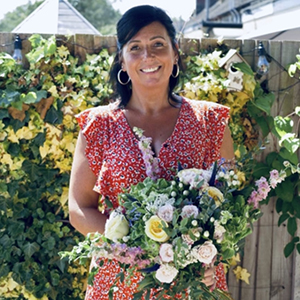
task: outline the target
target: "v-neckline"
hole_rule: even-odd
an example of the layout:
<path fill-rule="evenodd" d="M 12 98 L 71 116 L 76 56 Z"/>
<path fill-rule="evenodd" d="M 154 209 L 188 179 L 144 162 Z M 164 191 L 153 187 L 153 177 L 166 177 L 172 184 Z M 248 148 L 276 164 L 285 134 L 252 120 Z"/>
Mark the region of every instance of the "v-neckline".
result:
<path fill-rule="evenodd" d="M 161 152 L 164 147 L 165 144 L 170 143 L 170 142 L 178 129 L 180 122 L 183 113 L 187 102 L 186 101 L 184 97 L 182 97 L 182 101 L 179 113 L 175 125 L 171 134 L 162 144 L 160 149 L 158 153 L 155 153 L 151 143 L 151 148 L 154 154 L 154 158 L 155 157 L 159 158 Z M 138 144 L 139 140 L 137 136 L 136 136 L 128 121 L 123 110 L 123 109 L 120 108 L 120 112 L 122 117 L 122 121 L 124 125 L 130 132 L 133 140 L 137 142 Z"/>

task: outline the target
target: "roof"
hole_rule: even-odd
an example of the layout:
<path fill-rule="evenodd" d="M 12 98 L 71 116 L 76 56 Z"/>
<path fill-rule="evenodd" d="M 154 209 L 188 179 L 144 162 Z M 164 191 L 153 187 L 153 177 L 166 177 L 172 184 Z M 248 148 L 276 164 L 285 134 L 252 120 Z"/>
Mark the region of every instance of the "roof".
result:
<path fill-rule="evenodd" d="M 99 31 L 88 21 L 66 0 L 46 0 L 34 11 L 13 30 L 11 31 L 14 33 L 26 33 L 33 34 L 31 33 L 50 34 L 60 34 L 64 35 L 69 34 L 84 34 L 101 35 Z"/>

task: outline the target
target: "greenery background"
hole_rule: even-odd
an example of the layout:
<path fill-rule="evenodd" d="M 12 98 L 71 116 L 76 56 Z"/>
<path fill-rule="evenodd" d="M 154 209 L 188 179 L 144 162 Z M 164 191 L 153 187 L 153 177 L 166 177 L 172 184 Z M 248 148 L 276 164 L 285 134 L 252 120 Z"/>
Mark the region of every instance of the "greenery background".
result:
<path fill-rule="evenodd" d="M 79 128 L 74 119 L 75 114 L 89 107 L 109 103 L 112 92 L 107 83 L 108 71 L 113 57 L 104 49 L 97 55 L 88 55 L 86 61 L 79 64 L 77 58 L 71 55 L 65 46 L 58 47 L 54 36 L 46 40 L 35 34 L 30 39 L 32 51 L 26 55 L 30 65 L 28 69 L 23 69 L 6 53 L 0 54 L 0 295 L 5 299 L 82 299 L 87 269 L 60 259 L 57 252 L 71 249 L 82 237 L 69 225 L 67 206 L 68 185 L 73 153 Z M 236 154 L 250 183 L 261 176 L 266 176 L 271 168 L 284 169 L 283 162 L 288 160 L 290 170 L 286 181 L 277 187 L 272 196 L 277 196 L 276 208 L 279 215 L 279 225 L 287 220 L 287 229 L 291 236 L 291 241 L 285 247 L 285 256 L 291 255 L 295 248 L 300 253 L 299 237 L 295 235 L 297 231 L 297 221 L 300 217 L 299 178 L 299 159 L 296 154 L 300 145 L 299 138 L 294 133 L 296 124 L 291 123 L 292 115 L 300 116 L 299 107 L 289 116 L 270 116 L 270 110 L 274 99 L 273 95 L 262 88 L 259 80 L 251 70 L 244 65 L 236 66 L 244 72 L 243 90 L 239 92 L 228 92 L 226 85 L 227 71 L 218 67 L 218 61 L 229 49 L 220 44 L 220 48 L 208 53 L 192 56 L 183 56 L 186 67 L 178 92 L 188 97 L 218 102 L 231 107 L 230 127 L 235 143 Z M 7 16 L 0 24 L 0 31 L 8 31 L 19 23 L 21 19 L 17 15 L 26 17 L 39 3 L 22 7 Z M 255 158 L 270 132 L 277 137 L 281 147 L 280 151 L 270 153 L 264 162 L 258 163 Z M 92 17 L 99 18 L 95 8 L 95 15 L 84 14 L 84 2 L 69 1 L 90 21 Z M 300 69 L 300 56 L 296 56 L 297 62 L 291 66 L 291 76 Z M 100 32 L 104 32 L 103 26 L 107 26 L 108 33 L 111 24 L 106 21 L 95 25 Z"/>

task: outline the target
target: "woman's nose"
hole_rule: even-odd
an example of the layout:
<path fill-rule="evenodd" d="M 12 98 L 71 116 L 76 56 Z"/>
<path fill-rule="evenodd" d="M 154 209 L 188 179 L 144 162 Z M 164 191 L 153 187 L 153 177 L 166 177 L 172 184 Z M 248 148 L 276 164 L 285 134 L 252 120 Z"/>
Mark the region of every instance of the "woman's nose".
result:
<path fill-rule="evenodd" d="M 152 58 L 154 55 L 154 53 L 150 47 L 145 47 L 143 55 L 144 55 L 144 58 Z"/>

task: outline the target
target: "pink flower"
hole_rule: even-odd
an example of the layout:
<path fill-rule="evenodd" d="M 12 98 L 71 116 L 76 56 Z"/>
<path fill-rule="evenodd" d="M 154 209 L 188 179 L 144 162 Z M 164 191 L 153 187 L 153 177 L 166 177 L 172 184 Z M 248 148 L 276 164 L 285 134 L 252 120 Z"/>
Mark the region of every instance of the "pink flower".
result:
<path fill-rule="evenodd" d="M 166 222 L 171 222 L 173 218 L 173 214 L 174 208 L 171 204 L 167 204 L 159 208 L 157 214 L 160 218 Z"/>
<path fill-rule="evenodd" d="M 283 170 L 282 172 L 281 170 L 280 175 L 278 171 L 274 169 L 275 170 L 270 171 L 270 176 L 269 183 L 270 181 L 270 186 L 274 189 L 277 185 L 278 184 L 285 180 L 286 174 Z"/>
<path fill-rule="evenodd" d="M 253 190 L 247 202 L 250 204 L 252 203 L 254 204 L 254 208 L 258 208 L 258 204 L 260 200 L 261 201 L 261 199 L 259 197 L 259 195 L 257 191 Z"/>
<path fill-rule="evenodd" d="M 182 210 L 181 215 L 184 218 L 194 217 L 195 218 L 197 217 L 199 212 L 198 208 L 194 205 L 185 205 Z"/>
<path fill-rule="evenodd" d="M 192 256 L 196 258 L 199 261 L 207 265 L 211 263 L 214 259 L 217 254 L 217 250 L 213 243 L 211 241 L 207 241 L 202 245 L 200 245 L 193 248 L 191 252 Z"/>
<path fill-rule="evenodd" d="M 160 257 L 163 262 L 169 262 L 173 261 L 174 257 L 174 253 L 172 244 L 164 243 L 162 244 L 161 244 L 159 252 Z"/>

